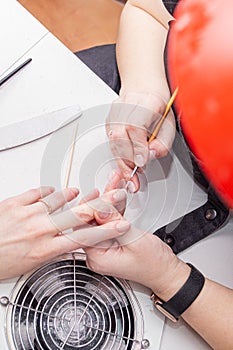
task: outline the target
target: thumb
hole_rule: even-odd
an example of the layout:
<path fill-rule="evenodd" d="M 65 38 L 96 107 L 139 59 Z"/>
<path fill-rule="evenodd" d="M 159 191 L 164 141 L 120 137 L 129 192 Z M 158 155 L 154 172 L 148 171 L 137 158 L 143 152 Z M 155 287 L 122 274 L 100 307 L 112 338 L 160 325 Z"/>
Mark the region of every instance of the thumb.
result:
<path fill-rule="evenodd" d="M 149 144 L 150 156 L 150 160 L 154 158 L 159 158 L 163 157 L 167 155 L 171 147 L 174 140 L 176 130 L 174 120 L 171 115 L 168 119 L 164 121 L 163 125 L 161 127 L 157 137 L 152 141 Z"/>

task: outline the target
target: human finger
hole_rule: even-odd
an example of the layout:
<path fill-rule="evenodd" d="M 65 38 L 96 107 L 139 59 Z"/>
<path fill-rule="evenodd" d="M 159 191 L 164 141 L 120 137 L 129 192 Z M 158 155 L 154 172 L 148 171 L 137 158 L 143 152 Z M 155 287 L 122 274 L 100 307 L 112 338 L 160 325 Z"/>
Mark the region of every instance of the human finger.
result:
<path fill-rule="evenodd" d="M 136 108 L 135 104 L 129 103 L 129 104 L 124 101 L 125 100 L 120 97 L 119 97 L 112 103 L 110 111 L 106 119 L 106 131 L 108 135 L 109 136 L 110 136 L 110 132 L 112 128 L 115 128 L 115 125 L 121 126 L 124 130 L 124 126 L 127 121 L 129 117 L 135 109 Z"/>
<path fill-rule="evenodd" d="M 39 199 L 38 202 L 34 203 L 31 207 L 31 209 L 33 209 L 37 211 L 37 212 L 41 212 L 42 210 L 47 212 L 47 214 L 50 214 L 54 212 L 58 209 L 65 205 L 66 203 L 71 201 L 72 200 L 78 196 L 79 190 L 76 188 L 67 188 L 62 191 L 56 192 L 55 192 L 45 197 Z"/>
<path fill-rule="evenodd" d="M 42 186 L 38 188 L 31 189 L 21 194 L 7 199 L 7 201 L 12 201 L 16 204 L 14 205 L 29 205 L 38 201 L 39 199 L 52 193 L 55 191 L 54 187 L 50 186 Z"/>
<path fill-rule="evenodd" d="M 110 137 L 110 147 L 112 152 L 115 157 L 117 165 L 122 176 L 127 182 L 130 180 L 130 185 L 127 185 L 127 189 L 132 193 L 139 191 L 140 185 L 139 180 L 137 174 L 131 179 L 131 175 L 133 170 L 135 166 L 134 159 L 134 151 L 133 147 L 136 146 L 136 158 L 137 164 L 142 164 L 141 158 L 144 159 L 148 159 L 148 153 L 147 136 L 147 132 L 144 130 L 140 132 L 145 133 L 144 138 L 144 146 L 133 141 L 133 128 L 132 130 L 132 139 L 131 141 L 128 134 L 124 138 L 120 137 L 120 131 L 119 133 L 115 130 L 111 130 L 112 133 Z M 110 188 L 114 188 L 115 183 L 110 180 L 108 186 Z M 146 155 L 142 156 L 143 152 L 146 152 Z"/>
<path fill-rule="evenodd" d="M 161 127 L 157 136 L 154 140 L 150 142 L 149 147 L 150 151 L 150 155 L 152 155 L 151 151 L 154 151 L 154 157 L 159 158 L 166 156 L 171 148 L 174 140 L 176 129 L 175 125 L 175 121 L 172 113 L 171 112 Z M 153 156 L 149 158 L 152 160 Z"/>
<path fill-rule="evenodd" d="M 147 131 L 145 128 L 137 127 L 131 125 L 127 127 L 127 132 L 133 146 L 133 160 L 135 165 L 139 167 L 142 167 L 147 163 L 149 151 L 148 148 L 147 135 Z"/>
<path fill-rule="evenodd" d="M 103 249 L 107 249 L 120 247 L 119 246 L 119 244 L 115 238 L 111 239 L 109 239 L 96 244 L 92 247 L 85 247 L 84 249 L 87 255 L 92 252 L 95 253 L 92 251 L 99 249 L 103 251 Z"/>
<path fill-rule="evenodd" d="M 104 195 L 105 199 L 102 198 L 102 197 L 82 204 L 57 214 L 51 215 L 50 218 L 57 229 L 57 232 L 63 231 L 70 228 L 76 228 L 84 226 L 92 222 L 95 218 L 95 212 L 97 211 L 102 212 L 104 217 L 111 216 L 116 216 L 117 211 L 112 204 L 121 201 L 123 196 L 126 194 L 120 193 L 115 199 L 113 195 L 116 191 L 116 190 Z"/>
<path fill-rule="evenodd" d="M 127 197 L 127 193 L 126 186 L 122 187 L 124 188 L 112 190 L 103 194 L 101 198 L 103 201 L 107 201 L 109 203 L 118 211 L 123 215 L 124 212 L 126 208 Z"/>
<path fill-rule="evenodd" d="M 127 125 L 127 121 L 129 117 L 133 112 L 135 110 L 136 106 L 132 104 L 128 104 L 121 100 L 121 98 L 119 98 L 113 102 L 110 112 L 106 120 L 106 130 L 109 140 L 110 147 L 112 152 L 115 158 L 119 157 L 125 160 L 133 162 L 133 157 L 132 146 L 128 137 L 127 131 L 126 129 Z"/>
<path fill-rule="evenodd" d="M 135 166 L 133 163 L 132 167 L 127 165 L 123 160 L 119 159 L 117 159 L 116 162 L 120 172 L 121 172 L 123 178 L 126 182 L 125 183 L 125 188 L 130 191 L 129 192 L 133 193 L 138 191 L 140 187 L 140 183 L 137 175 L 136 173 L 132 179 L 131 176 L 131 175 Z M 109 187 L 113 187 L 115 186 L 111 185 L 111 180 L 109 183 Z M 129 183 L 130 181 L 130 187 L 129 185 L 128 181 Z"/>
<path fill-rule="evenodd" d="M 106 192 L 103 196 L 103 200 L 105 200 L 105 197 L 108 202 L 108 197 L 110 193 L 110 199 L 109 203 L 119 212 L 123 215 L 125 211 L 126 207 L 127 199 L 127 191 L 124 186 L 124 188 L 121 189 L 108 192 Z M 114 198 L 112 199 L 111 200 L 111 195 Z"/>
<path fill-rule="evenodd" d="M 127 132 L 126 125 L 117 124 L 113 124 L 112 128 L 109 133 L 109 142 L 110 148 L 112 153 L 116 159 L 118 158 L 122 159 L 125 163 L 127 162 L 128 164 L 132 163 L 133 165 L 133 145 L 129 137 Z"/>
<path fill-rule="evenodd" d="M 112 210 L 112 208 L 105 207 L 107 208 L 101 208 L 97 210 L 94 210 L 94 215 L 96 222 L 100 225 L 106 223 L 110 221 L 114 221 L 118 220 L 123 219 L 122 215 L 121 215 L 120 211 L 116 210 Z"/>
<path fill-rule="evenodd" d="M 119 211 L 124 211 L 126 206 L 127 195 L 127 191 L 124 189 L 116 189 L 105 193 L 99 198 L 95 200 L 85 203 L 89 207 L 89 211 L 91 211 L 91 215 L 94 215 L 95 220 L 96 218 L 96 213 L 99 213 L 102 219 L 105 222 L 109 220 L 116 220 L 118 217 L 121 218 L 121 213 L 120 215 Z M 102 223 L 102 221 L 100 222 L 97 223 Z"/>
<path fill-rule="evenodd" d="M 95 246 L 95 245 L 108 240 L 113 239 L 122 235 L 126 233 L 129 229 L 130 225 L 127 221 L 123 220 L 109 222 L 103 225 L 94 227 L 90 226 L 83 229 L 79 229 L 73 232 L 68 234 L 55 237 L 53 244 L 57 246 L 57 248 L 63 252 L 66 252 L 73 249 L 82 248 L 90 246 Z"/>
<path fill-rule="evenodd" d="M 105 185 L 104 193 L 108 192 L 115 189 L 124 188 L 126 183 L 127 182 L 123 179 L 123 175 L 120 171 L 120 170 L 113 169 L 110 174 L 108 178 L 108 181 L 106 187 Z"/>
<path fill-rule="evenodd" d="M 114 120 L 115 123 L 108 122 L 107 127 L 108 133 L 110 140 L 113 140 L 112 150 L 119 156 L 134 162 L 134 164 L 140 167 L 144 166 L 148 159 L 148 149 L 147 138 L 149 129 L 160 116 L 160 112 L 164 102 L 156 96 L 149 94 L 144 95 L 138 94 L 130 94 L 124 97 L 123 96 L 123 101 L 119 100 L 114 103 L 114 108 L 112 108 L 112 113 L 110 114 L 109 121 Z M 131 142 L 125 146 L 123 140 Z M 116 142 L 120 140 L 122 142 Z"/>
<path fill-rule="evenodd" d="M 95 199 L 99 197 L 100 195 L 100 193 L 98 189 L 94 189 L 88 193 L 84 198 L 81 199 L 83 200 L 80 200 L 79 204 L 82 204 Z"/>
<path fill-rule="evenodd" d="M 106 129 L 109 139 L 109 143 L 111 151 L 114 156 L 116 160 L 117 165 L 121 174 L 123 178 L 127 181 L 129 180 L 134 167 L 133 145 L 128 135 L 126 121 L 128 114 L 131 115 L 136 108 L 136 106 L 131 104 L 127 105 L 120 103 L 114 103 L 106 122 Z M 136 192 L 140 187 L 139 181 L 136 175 L 132 182 L 132 186 L 128 186 L 131 192 Z M 108 188 L 111 189 L 115 187 L 115 183 L 111 178 L 108 184 Z M 126 114 L 125 105 L 129 109 Z M 124 112 L 122 116 L 122 111 Z"/>

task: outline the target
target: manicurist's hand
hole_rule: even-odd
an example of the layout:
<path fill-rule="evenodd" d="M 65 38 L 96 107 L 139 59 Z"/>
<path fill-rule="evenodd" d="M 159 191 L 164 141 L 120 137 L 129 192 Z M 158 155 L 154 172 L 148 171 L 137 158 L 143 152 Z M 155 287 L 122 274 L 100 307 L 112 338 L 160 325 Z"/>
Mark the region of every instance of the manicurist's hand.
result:
<path fill-rule="evenodd" d="M 106 241 L 95 247 L 85 248 L 87 256 L 87 266 L 91 269 L 102 274 L 112 275 L 116 277 L 132 280 L 142 284 L 148 287 L 164 300 L 168 300 L 184 283 L 188 276 L 190 271 L 190 267 L 177 258 L 169 246 L 168 246 L 157 237 L 150 233 L 141 230 L 131 226 L 127 233 L 120 237 Z M 98 216 L 98 212 L 96 212 L 96 219 L 99 224 L 103 224 L 112 220 L 110 215 L 107 219 Z"/>
<path fill-rule="evenodd" d="M 121 236 L 117 236 L 93 247 L 85 248 L 87 256 L 87 266 L 91 269 L 99 273 L 135 281 L 144 285 L 151 289 L 161 300 L 166 301 L 172 298 L 185 283 L 189 276 L 190 272 L 190 267 L 176 256 L 169 247 L 156 236 L 131 226 L 127 233 Z M 204 285 L 199 295 L 182 315 L 183 319 L 207 341 L 213 349 L 232 349 L 233 342 L 233 338 L 232 334 L 233 290 L 223 286 L 206 278 Z M 96 221 L 100 224 L 102 224 L 112 220 L 110 215 L 106 218 L 99 217 L 98 210 L 95 214 Z M 216 296 L 219 300 L 216 304 Z"/>
<path fill-rule="evenodd" d="M 157 95 L 141 93 L 129 93 L 122 95 L 113 103 L 108 117 L 106 123 L 106 129 L 109 139 L 112 152 L 115 157 L 119 169 L 124 179 L 129 180 L 130 176 L 135 165 L 140 168 L 145 166 L 151 160 L 166 156 L 173 143 L 175 132 L 175 123 L 172 110 L 168 115 L 159 132 L 155 140 L 148 144 L 148 139 L 156 125 L 160 119 L 166 107 L 166 102 L 161 96 Z M 129 192 L 136 192 L 139 188 L 139 182 L 136 174 L 132 179 L 128 186 Z"/>

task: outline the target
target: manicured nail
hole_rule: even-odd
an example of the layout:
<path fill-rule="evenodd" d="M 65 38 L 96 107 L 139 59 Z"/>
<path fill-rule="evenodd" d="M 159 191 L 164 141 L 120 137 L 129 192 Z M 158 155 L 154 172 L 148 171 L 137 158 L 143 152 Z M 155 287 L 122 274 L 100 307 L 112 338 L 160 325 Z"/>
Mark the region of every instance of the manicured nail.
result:
<path fill-rule="evenodd" d="M 155 159 L 156 157 L 156 151 L 151 149 L 149 152 L 149 159 L 150 161 Z"/>
<path fill-rule="evenodd" d="M 95 188 L 89 192 L 85 197 L 85 199 L 86 197 L 88 202 L 89 199 L 87 198 L 99 197 L 100 195 L 100 191 L 96 188 Z"/>
<path fill-rule="evenodd" d="M 103 220 L 108 218 L 112 213 L 110 212 L 98 212 L 97 214 L 100 219 L 104 219 Z"/>
<path fill-rule="evenodd" d="M 137 167 L 141 167 L 145 164 L 144 157 L 142 155 L 135 155 L 134 160 L 135 165 L 139 166 Z"/>
<path fill-rule="evenodd" d="M 116 191 L 113 195 L 113 197 L 116 202 L 121 202 L 119 201 L 125 200 L 125 199 L 127 195 L 127 191 L 124 189 L 120 189 Z"/>
<path fill-rule="evenodd" d="M 130 180 L 127 184 L 128 191 L 131 193 L 132 193 L 136 192 L 136 188 L 133 182 L 131 181 Z"/>
<path fill-rule="evenodd" d="M 130 223 L 126 221 L 120 221 L 116 226 L 118 232 L 123 233 L 128 231 L 130 227 Z"/>
<path fill-rule="evenodd" d="M 81 220 L 86 223 L 92 220 L 93 218 L 93 216 L 87 213 L 81 213 L 78 215 Z"/>
<path fill-rule="evenodd" d="M 73 187 L 69 188 L 69 190 L 75 195 L 76 195 L 80 192 L 79 191 L 77 188 Z"/>

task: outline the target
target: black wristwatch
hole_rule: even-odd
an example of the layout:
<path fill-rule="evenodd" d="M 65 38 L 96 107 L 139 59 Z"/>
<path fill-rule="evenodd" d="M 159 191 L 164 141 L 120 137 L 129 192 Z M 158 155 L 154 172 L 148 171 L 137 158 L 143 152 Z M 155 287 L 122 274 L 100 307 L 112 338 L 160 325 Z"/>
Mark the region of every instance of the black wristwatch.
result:
<path fill-rule="evenodd" d="M 192 304 L 197 297 L 201 291 L 205 283 L 205 279 L 201 272 L 188 262 L 187 265 L 191 267 L 190 275 L 185 283 L 173 297 L 166 302 L 165 302 L 160 299 L 154 294 L 152 294 L 151 298 L 154 302 L 154 306 L 167 317 L 174 322 L 178 320 L 180 315 Z"/>

